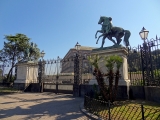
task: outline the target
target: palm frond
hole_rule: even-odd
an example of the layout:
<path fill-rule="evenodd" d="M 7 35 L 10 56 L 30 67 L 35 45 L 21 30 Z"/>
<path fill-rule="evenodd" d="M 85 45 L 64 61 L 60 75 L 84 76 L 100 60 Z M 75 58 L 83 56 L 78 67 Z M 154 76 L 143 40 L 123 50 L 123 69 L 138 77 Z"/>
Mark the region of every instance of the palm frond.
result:
<path fill-rule="evenodd" d="M 98 69 L 99 67 L 98 68 L 98 63 L 102 57 L 96 54 L 97 55 L 89 56 L 86 58 L 89 60 L 90 64 L 94 66 L 94 67 Z"/>

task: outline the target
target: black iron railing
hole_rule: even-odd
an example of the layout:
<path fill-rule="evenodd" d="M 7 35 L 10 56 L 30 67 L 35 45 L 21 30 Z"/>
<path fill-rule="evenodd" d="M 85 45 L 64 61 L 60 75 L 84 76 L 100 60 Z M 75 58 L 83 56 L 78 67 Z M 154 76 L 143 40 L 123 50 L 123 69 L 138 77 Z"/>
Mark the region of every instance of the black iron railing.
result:
<path fill-rule="evenodd" d="M 160 47 L 159 49 L 160 43 L 160 39 L 156 38 L 156 40 L 152 39 L 151 40 L 144 43 L 142 44 L 144 45 L 138 45 L 138 47 L 129 48 L 128 61 L 129 72 L 128 76 L 131 81 L 131 85 L 138 85 L 147 86 L 160 86 L 160 51 Z M 136 84 L 135 83 L 136 80 Z"/>
<path fill-rule="evenodd" d="M 107 102 L 99 100 L 94 99 L 87 96 L 85 96 L 84 101 L 84 108 L 90 112 L 91 113 L 98 116 L 100 118 L 107 120 L 160 120 L 160 109 L 156 108 L 152 108 L 146 107 L 143 105 L 131 105 L 133 104 L 127 105 L 129 104 L 110 105 L 110 103 L 109 101 Z"/>

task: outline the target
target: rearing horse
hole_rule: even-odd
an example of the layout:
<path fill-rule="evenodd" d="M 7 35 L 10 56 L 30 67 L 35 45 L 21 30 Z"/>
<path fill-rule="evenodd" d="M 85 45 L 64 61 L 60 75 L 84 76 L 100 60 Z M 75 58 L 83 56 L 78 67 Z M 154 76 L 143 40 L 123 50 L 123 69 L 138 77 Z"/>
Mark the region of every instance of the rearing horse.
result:
<path fill-rule="evenodd" d="M 98 38 L 96 44 L 98 44 L 99 38 L 103 36 L 101 48 L 103 48 L 103 46 L 105 42 L 106 37 L 114 43 L 114 45 L 118 45 L 120 44 L 122 40 L 121 38 L 124 36 L 124 42 L 125 46 L 129 46 L 129 38 L 131 34 L 129 30 L 124 30 L 123 28 L 117 27 L 113 27 L 113 25 L 111 23 L 112 18 L 110 17 L 101 16 L 99 22 L 97 23 L 102 25 L 102 26 L 101 30 L 98 30 L 95 35 L 95 38 L 97 38 L 97 34 L 98 32 L 102 33 Z M 117 42 L 116 43 L 114 39 L 112 39 L 112 37 L 115 37 Z M 107 31 L 108 27 L 107 29 L 108 26 L 109 24 L 109 29 L 111 29 Z M 102 23 L 104 24 L 101 24 Z"/>

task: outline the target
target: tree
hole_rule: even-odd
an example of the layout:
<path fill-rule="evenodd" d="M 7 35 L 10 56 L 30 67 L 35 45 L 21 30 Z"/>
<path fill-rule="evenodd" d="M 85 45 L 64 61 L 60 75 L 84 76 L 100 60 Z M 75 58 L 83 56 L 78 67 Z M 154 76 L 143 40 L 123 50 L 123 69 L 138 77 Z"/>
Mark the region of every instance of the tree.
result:
<path fill-rule="evenodd" d="M 105 57 L 105 61 L 106 63 L 105 65 L 108 69 L 108 73 L 105 75 L 108 77 L 109 81 L 109 97 L 111 101 L 114 101 L 116 98 L 118 88 L 118 84 L 120 76 L 120 74 L 119 70 L 122 64 L 123 64 L 123 60 L 120 56 L 114 55 L 113 56 L 107 57 Z M 116 68 L 117 68 L 115 73 L 113 72 L 114 66 L 116 63 Z M 113 85 L 114 79 L 115 77 L 115 86 L 113 89 Z"/>
<path fill-rule="evenodd" d="M 131 51 L 128 56 L 128 62 L 129 70 L 130 72 L 134 72 L 141 71 L 141 53 L 136 51 Z"/>
<path fill-rule="evenodd" d="M 118 84 L 118 83 L 120 76 L 119 70 L 123 62 L 123 59 L 119 56 L 117 56 L 115 55 L 103 58 L 103 60 L 105 61 L 105 66 L 107 67 L 108 71 L 107 73 L 103 73 L 103 71 L 101 71 L 98 65 L 100 60 L 102 59 L 102 57 L 100 57 L 97 55 L 93 56 L 89 56 L 88 59 L 90 62 L 94 67 L 94 72 L 93 74 L 96 78 L 98 85 L 100 89 L 100 91 L 104 97 L 105 100 L 108 101 L 106 100 L 111 100 L 112 103 L 115 99 L 117 94 Z M 107 87 L 106 83 L 104 81 L 104 76 L 108 76 L 107 77 L 109 80 L 109 87 Z M 116 64 L 117 69 L 115 73 L 113 71 L 114 65 Z M 113 87 L 113 82 L 115 78 L 115 90 Z"/>
<path fill-rule="evenodd" d="M 0 69 L 0 82 L 2 79 L 3 74 L 2 76 L 3 72 L 3 71 L 4 70 Z"/>
<path fill-rule="evenodd" d="M 32 47 L 30 43 L 29 44 L 30 38 L 23 34 L 17 34 L 15 35 L 5 35 L 5 37 L 4 39 L 8 40 L 6 41 L 8 42 L 4 42 L 4 46 L 2 50 L 0 52 L 0 61 L 1 61 L 6 65 L 8 65 L 9 64 L 11 68 L 10 69 L 7 76 L 7 80 L 10 80 L 11 82 L 12 77 L 12 73 L 13 69 L 15 66 L 18 60 L 25 61 L 26 59 L 26 50 L 31 48 Z M 40 56 L 40 51 L 37 47 L 37 45 L 34 46 L 34 51 L 30 57 L 31 57 L 35 60 L 37 60 Z"/>

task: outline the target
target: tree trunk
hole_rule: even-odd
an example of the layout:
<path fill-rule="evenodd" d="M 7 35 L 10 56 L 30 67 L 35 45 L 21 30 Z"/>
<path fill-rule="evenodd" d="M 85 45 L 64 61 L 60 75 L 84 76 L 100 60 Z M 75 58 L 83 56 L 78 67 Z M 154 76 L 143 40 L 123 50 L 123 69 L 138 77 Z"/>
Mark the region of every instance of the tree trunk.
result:
<path fill-rule="evenodd" d="M 10 75 L 10 83 L 12 80 L 12 76 L 14 64 L 15 62 L 14 63 L 15 59 L 15 52 L 14 52 L 12 60 L 12 65 Z"/>
<path fill-rule="evenodd" d="M 10 75 L 12 70 L 12 68 L 11 68 L 8 73 L 7 76 L 7 82 L 9 82 Z"/>
<path fill-rule="evenodd" d="M 12 78 L 12 71 L 15 66 L 13 65 L 9 71 L 7 77 L 7 81 L 10 82 Z"/>
<path fill-rule="evenodd" d="M 115 100 L 117 95 L 118 87 L 119 78 L 120 78 L 119 70 L 116 71 L 115 80 L 115 86 L 114 99 Z"/>
<path fill-rule="evenodd" d="M 107 88 L 105 83 L 104 80 L 103 76 L 104 78 L 104 76 L 99 69 L 95 69 L 94 72 L 94 74 L 96 77 L 97 82 L 101 92 L 102 92 L 103 95 L 105 100 L 107 100 L 105 101 L 111 100 L 109 101 L 113 103 L 115 99 L 114 95 L 112 94 L 114 94 L 113 90 L 113 86 L 114 74 L 112 70 L 111 69 L 107 75 L 109 80 L 109 88 Z M 116 84 L 118 85 L 117 82 Z"/>
<path fill-rule="evenodd" d="M 109 97 L 108 92 L 108 90 L 104 81 L 103 75 L 99 69 L 95 69 L 94 72 L 94 74 L 96 78 L 97 82 L 101 92 L 102 92 L 103 95 L 105 100 L 107 101 Z"/>
<path fill-rule="evenodd" d="M 114 74 L 112 70 L 110 70 L 108 75 L 109 81 L 109 98 L 111 102 L 114 102 L 113 93 L 113 86 Z"/>

